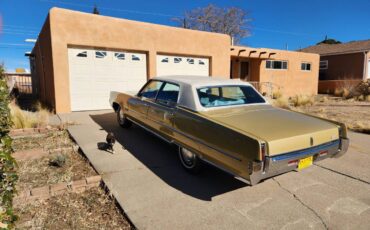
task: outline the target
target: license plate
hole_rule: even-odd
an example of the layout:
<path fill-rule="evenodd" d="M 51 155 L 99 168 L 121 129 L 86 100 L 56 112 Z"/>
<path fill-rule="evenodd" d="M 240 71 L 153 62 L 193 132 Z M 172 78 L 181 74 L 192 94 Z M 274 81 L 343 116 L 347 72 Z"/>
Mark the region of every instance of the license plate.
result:
<path fill-rule="evenodd" d="M 312 165 L 313 161 L 313 156 L 309 156 L 311 157 L 304 158 L 299 160 L 298 167 L 299 170 L 306 168 Z"/>

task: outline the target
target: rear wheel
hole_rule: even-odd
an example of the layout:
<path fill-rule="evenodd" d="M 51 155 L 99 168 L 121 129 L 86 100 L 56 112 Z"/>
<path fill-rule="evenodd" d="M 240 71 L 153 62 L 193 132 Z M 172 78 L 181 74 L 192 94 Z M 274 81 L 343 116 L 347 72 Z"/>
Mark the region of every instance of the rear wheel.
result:
<path fill-rule="evenodd" d="M 181 147 L 179 147 L 179 157 L 183 167 L 189 172 L 195 174 L 199 173 L 202 167 L 202 163 L 199 157 L 193 152 L 185 148 Z"/>
<path fill-rule="evenodd" d="M 127 119 L 121 108 L 122 107 L 118 107 L 117 112 L 116 110 L 118 124 L 122 127 L 124 128 L 128 128 L 131 127 L 132 123 L 131 121 Z"/>

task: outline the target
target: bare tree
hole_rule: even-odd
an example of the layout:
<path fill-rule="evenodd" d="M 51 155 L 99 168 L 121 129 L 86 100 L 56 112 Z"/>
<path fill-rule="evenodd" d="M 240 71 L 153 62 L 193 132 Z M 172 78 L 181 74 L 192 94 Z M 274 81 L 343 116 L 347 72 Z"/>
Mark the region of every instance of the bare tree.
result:
<path fill-rule="evenodd" d="M 234 43 L 238 44 L 242 38 L 244 38 L 250 35 L 250 30 L 248 25 L 251 20 L 248 13 L 242 9 L 235 7 L 225 8 L 221 8 L 211 4 L 207 6 L 202 8 L 198 8 L 188 11 L 184 12 L 184 17 L 178 18 L 173 18 L 173 20 L 177 22 L 179 26 L 185 28 L 205 31 L 228 34 L 233 38 Z"/>

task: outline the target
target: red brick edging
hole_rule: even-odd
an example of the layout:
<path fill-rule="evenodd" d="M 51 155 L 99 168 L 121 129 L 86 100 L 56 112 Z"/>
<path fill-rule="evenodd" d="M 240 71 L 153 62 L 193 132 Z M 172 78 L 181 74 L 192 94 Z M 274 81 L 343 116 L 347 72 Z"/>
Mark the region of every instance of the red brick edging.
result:
<path fill-rule="evenodd" d="M 70 183 L 64 182 L 60 183 L 51 185 L 47 185 L 42 187 L 34 188 L 30 190 L 25 190 L 21 192 L 15 197 L 13 201 L 14 205 L 31 202 L 35 200 L 44 200 L 57 195 L 63 194 L 69 191 L 79 193 L 91 188 L 100 186 L 101 178 L 100 174 L 95 176 L 87 177 L 87 178 L 80 180 L 69 182 Z"/>

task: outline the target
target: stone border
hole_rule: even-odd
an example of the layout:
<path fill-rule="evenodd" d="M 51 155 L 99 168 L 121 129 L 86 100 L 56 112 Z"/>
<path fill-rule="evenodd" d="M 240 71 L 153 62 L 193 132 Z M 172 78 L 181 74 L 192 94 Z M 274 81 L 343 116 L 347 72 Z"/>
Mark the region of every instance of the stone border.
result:
<path fill-rule="evenodd" d="M 38 200 L 44 200 L 54 196 L 63 194 L 67 192 L 71 192 L 80 193 L 85 191 L 91 188 L 98 187 L 101 185 L 102 181 L 100 174 L 95 176 L 87 177 L 87 178 L 75 181 L 69 182 L 65 182 L 34 188 L 30 190 L 25 190 L 21 192 L 20 191 L 13 201 L 14 205 L 25 203 L 29 203 Z"/>

